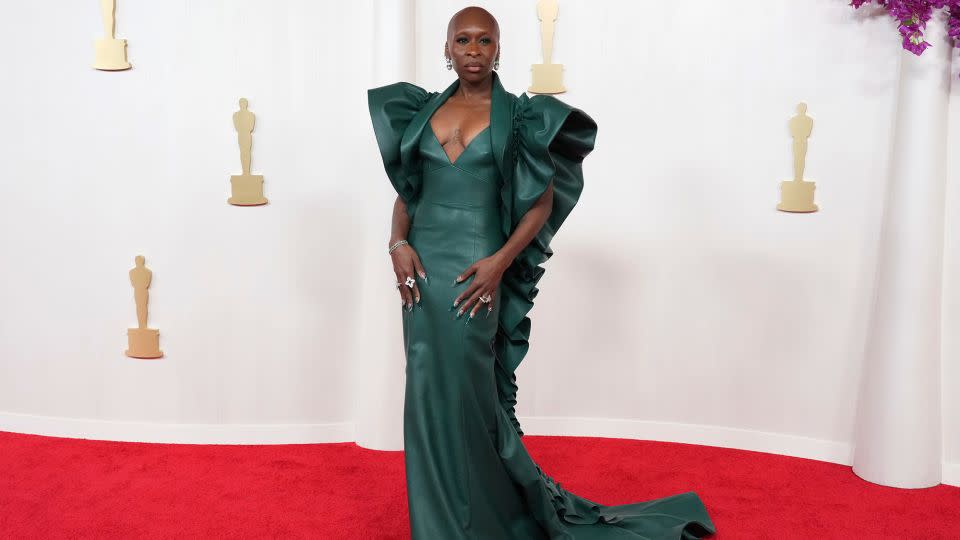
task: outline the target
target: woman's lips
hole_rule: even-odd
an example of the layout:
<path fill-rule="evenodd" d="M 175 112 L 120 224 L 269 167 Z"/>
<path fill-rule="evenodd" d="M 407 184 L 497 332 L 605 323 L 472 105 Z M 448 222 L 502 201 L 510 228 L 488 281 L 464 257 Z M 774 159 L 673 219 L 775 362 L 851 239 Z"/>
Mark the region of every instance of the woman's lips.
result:
<path fill-rule="evenodd" d="M 481 71 L 483 67 L 477 64 L 473 64 L 471 65 L 464 66 L 466 70 L 472 73 L 476 73 Z"/>

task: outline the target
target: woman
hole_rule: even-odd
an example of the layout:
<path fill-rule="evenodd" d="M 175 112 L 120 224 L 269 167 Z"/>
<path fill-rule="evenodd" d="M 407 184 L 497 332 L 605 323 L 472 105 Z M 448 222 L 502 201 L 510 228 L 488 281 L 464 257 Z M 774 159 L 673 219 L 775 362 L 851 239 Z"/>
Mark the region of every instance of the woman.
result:
<path fill-rule="evenodd" d="M 455 70 L 459 78 L 440 94 L 403 82 L 369 90 L 368 101 L 377 141 L 389 179 L 397 192 L 389 247 L 402 300 L 403 339 L 407 359 L 404 416 L 405 467 L 412 538 L 425 540 L 574 538 L 578 539 L 651 538 L 689 539 L 715 531 L 701 500 L 693 491 L 653 501 L 605 507 L 568 492 L 543 472 L 525 451 L 514 409 L 517 388 L 514 373 L 528 347 L 531 308 L 543 270 L 539 265 L 553 255 L 548 244 L 579 198 L 583 183 L 581 162 L 593 148 L 597 125 L 585 113 L 549 96 L 518 97 L 503 90 L 495 70 L 499 61 L 499 29 L 496 20 L 484 9 L 473 7 L 457 12 L 449 23 L 445 51 L 448 69 Z"/>

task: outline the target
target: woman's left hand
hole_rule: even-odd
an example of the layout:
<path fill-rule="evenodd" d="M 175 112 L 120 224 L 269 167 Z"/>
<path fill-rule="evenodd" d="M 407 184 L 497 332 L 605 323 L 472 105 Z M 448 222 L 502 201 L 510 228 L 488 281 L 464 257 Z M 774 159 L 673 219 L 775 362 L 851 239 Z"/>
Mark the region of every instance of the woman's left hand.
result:
<path fill-rule="evenodd" d="M 459 307 L 458 317 L 469 310 L 471 319 L 483 305 L 487 305 L 488 313 L 493 310 L 496 295 L 503 275 L 508 266 L 496 254 L 479 260 L 472 264 L 456 278 L 457 285 L 473 274 L 474 278 L 468 287 L 454 301 L 454 307 Z M 491 301 L 485 303 L 478 300 L 481 295 L 489 295 Z"/>

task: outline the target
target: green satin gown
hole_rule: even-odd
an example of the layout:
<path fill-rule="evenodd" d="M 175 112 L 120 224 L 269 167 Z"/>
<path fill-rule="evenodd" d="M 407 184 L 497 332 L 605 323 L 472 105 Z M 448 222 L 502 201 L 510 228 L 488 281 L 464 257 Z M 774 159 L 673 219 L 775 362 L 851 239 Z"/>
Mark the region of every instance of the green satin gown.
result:
<path fill-rule="evenodd" d="M 532 460 L 521 441 L 523 433 L 515 415 L 517 385 L 514 372 L 528 349 L 531 310 L 544 263 L 552 254 L 548 243 L 578 200 L 583 186 L 581 163 L 594 146 L 596 124 L 588 115 L 550 96 L 516 96 L 504 91 L 495 72 L 489 125 L 474 138 L 452 163 L 429 125 L 431 116 L 459 86 L 456 80 L 442 93 L 430 92 L 409 83 L 398 83 L 368 90 L 368 102 L 376 138 L 389 180 L 406 205 L 412 221 L 407 240 L 420 256 L 428 281 L 417 278 L 422 301 L 410 311 L 401 307 L 406 364 L 404 415 L 405 466 L 411 535 L 414 540 L 511 539 L 694 539 L 716 531 L 700 498 L 693 492 L 619 506 L 604 506 L 566 491 Z M 466 313 L 459 318 L 451 303 L 473 279 L 453 286 L 455 277 L 477 260 L 495 253 L 552 180 L 554 185 L 554 203 L 548 222 L 505 272 L 490 315 L 483 306 L 472 321 Z"/>

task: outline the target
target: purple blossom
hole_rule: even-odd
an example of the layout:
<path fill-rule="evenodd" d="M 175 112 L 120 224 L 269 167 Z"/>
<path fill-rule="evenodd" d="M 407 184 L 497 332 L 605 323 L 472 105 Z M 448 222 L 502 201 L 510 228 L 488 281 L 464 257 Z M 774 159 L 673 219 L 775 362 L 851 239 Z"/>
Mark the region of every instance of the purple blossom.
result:
<path fill-rule="evenodd" d="M 903 48 L 917 55 L 922 54 L 924 50 L 932 45 L 925 40 L 923 32 L 935 9 L 941 9 L 946 8 L 948 12 L 948 20 L 947 27 L 948 35 L 953 41 L 954 48 L 960 46 L 960 0 L 851 0 L 850 6 L 858 8 L 866 4 L 874 3 L 885 8 L 889 14 L 899 22 L 898 29 L 902 37 L 902 44 Z"/>

